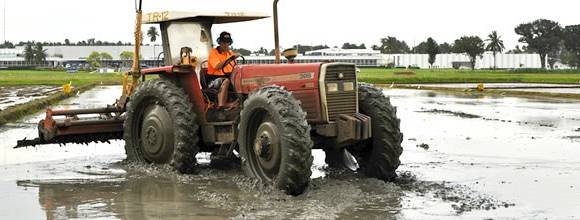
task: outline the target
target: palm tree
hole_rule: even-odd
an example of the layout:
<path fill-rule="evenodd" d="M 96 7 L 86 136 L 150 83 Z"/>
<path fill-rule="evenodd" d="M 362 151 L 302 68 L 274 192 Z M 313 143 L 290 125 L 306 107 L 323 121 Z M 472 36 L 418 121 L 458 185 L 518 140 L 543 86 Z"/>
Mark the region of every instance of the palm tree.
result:
<path fill-rule="evenodd" d="M 155 42 L 157 38 L 159 35 L 156 28 L 157 27 L 151 26 L 147 32 L 147 34 L 149 37 L 151 42 Z M 155 47 L 157 46 L 153 43 L 153 57 L 155 57 L 156 53 Z"/>
<path fill-rule="evenodd" d="M 27 63 L 31 63 L 34 59 L 34 52 L 31 44 L 27 44 L 25 47 L 24 52 L 24 56 Z"/>
<path fill-rule="evenodd" d="M 157 38 L 158 35 L 159 37 L 159 33 L 157 31 L 156 27 L 152 26 L 151 26 L 147 32 L 147 34 L 149 37 L 151 42 L 155 42 Z"/>
<path fill-rule="evenodd" d="M 47 55 L 46 52 L 47 50 L 42 48 L 44 47 L 42 45 L 40 42 L 37 42 L 34 46 L 33 51 L 34 57 L 34 61 L 38 63 L 39 63 L 46 60 Z"/>
<path fill-rule="evenodd" d="M 493 52 L 494 60 L 494 71 L 496 68 L 496 55 L 499 51 L 500 54 L 505 48 L 504 43 L 503 45 L 503 40 L 501 40 L 501 35 L 500 37 L 497 33 L 497 31 L 493 31 L 488 35 L 488 39 L 485 40 L 488 42 L 489 42 L 486 47 L 487 52 L 488 51 L 492 51 Z"/>

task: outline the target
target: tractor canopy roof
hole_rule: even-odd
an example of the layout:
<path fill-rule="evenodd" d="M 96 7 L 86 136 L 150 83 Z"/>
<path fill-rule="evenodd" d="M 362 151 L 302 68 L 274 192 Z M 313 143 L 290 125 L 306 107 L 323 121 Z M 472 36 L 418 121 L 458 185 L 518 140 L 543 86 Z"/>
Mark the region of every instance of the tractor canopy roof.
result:
<path fill-rule="evenodd" d="M 269 15 L 264 13 L 254 12 L 203 12 L 205 13 L 197 12 L 166 11 L 161 12 L 153 12 L 144 14 L 141 21 L 145 24 L 161 23 L 173 21 L 187 21 L 204 20 L 208 20 L 215 24 L 231 23 L 236 22 L 248 21 L 261 19 L 270 17 Z"/>

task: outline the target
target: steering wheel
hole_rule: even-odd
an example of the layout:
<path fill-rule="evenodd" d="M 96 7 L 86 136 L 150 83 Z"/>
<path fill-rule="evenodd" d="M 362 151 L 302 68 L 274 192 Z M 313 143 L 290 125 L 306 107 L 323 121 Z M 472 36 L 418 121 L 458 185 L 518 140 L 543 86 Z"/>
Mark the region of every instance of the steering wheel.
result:
<path fill-rule="evenodd" d="M 236 58 L 241 58 L 242 60 L 242 64 L 246 64 L 246 62 L 244 56 L 240 55 L 239 57 L 233 56 L 229 57 L 228 59 L 224 61 L 224 65 L 223 65 L 221 70 L 224 74 L 228 74 L 228 75 L 232 73 L 234 68 L 237 64 Z M 227 66 L 231 66 L 232 68 L 232 72 L 225 72 L 225 67 Z"/>

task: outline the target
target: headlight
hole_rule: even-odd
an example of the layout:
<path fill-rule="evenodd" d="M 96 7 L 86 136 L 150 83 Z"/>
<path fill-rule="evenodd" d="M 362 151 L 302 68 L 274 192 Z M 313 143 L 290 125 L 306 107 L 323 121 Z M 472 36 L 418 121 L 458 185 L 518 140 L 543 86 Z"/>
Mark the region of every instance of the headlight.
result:
<path fill-rule="evenodd" d="M 327 91 L 330 92 L 337 92 L 338 90 L 338 84 L 336 83 L 328 83 L 327 86 Z"/>
<path fill-rule="evenodd" d="M 343 83 L 343 90 L 346 91 L 353 91 L 354 89 L 354 83 L 352 82 L 345 82 L 347 83 Z"/>

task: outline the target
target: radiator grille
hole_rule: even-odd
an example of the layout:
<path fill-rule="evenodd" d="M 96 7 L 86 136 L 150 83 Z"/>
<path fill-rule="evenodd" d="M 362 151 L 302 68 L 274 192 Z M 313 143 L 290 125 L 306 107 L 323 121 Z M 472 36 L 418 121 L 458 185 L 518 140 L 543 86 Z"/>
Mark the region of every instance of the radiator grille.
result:
<path fill-rule="evenodd" d="M 332 92 L 326 91 L 326 99 L 328 110 L 328 117 L 330 121 L 335 121 L 340 114 L 353 114 L 357 112 L 357 97 L 356 72 L 356 68 L 354 65 L 344 64 L 345 65 L 340 64 L 336 65 L 331 65 L 327 67 L 325 77 L 325 83 L 338 83 L 338 92 Z M 354 84 L 354 90 L 350 91 L 344 91 L 344 83 L 350 83 Z M 342 75 L 342 79 L 338 78 Z"/>

